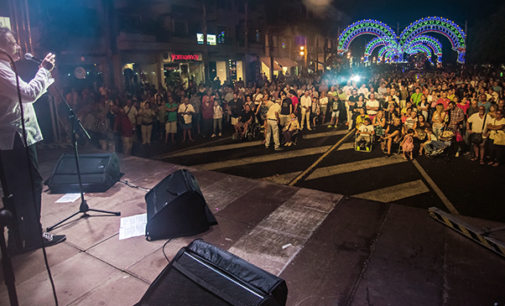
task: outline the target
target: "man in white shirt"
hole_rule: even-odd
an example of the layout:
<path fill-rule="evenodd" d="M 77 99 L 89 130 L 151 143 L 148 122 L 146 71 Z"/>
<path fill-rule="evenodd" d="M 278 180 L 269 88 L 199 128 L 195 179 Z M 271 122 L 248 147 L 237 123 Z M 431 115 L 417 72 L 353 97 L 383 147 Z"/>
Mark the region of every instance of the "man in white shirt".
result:
<path fill-rule="evenodd" d="M 370 100 L 366 102 L 366 105 L 367 113 L 371 119 L 372 120 L 376 115 L 379 109 L 379 101 L 375 99 L 375 94 L 370 94 Z"/>
<path fill-rule="evenodd" d="M 471 160 L 476 161 L 479 157 L 480 152 L 480 163 L 484 165 L 484 160 L 485 146 L 487 139 L 488 135 L 487 126 L 492 120 L 490 116 L 486 114 L 486 110 L 485 106 L 479 106 L 479 112 L 472 115 L 467 121 L 467 130 L 470 136 L 470 140 L 474 145 L 474 158 Z M 479 133 L 483 134 L 482 135 L 482 142 L 474 142 L 474 135 Z"/>
<path fill-rule="evenodd" d="M 273 134 L 274 142 L 276 151 L 280 151 L 284 149 L 280 147 L 279 135 L 279 131 L 278 126 L 280 118 L 279 116 L 281 109 L 280 103 L 276 102 L 269 102 L 269 109 L 267 113 L 267 132 L 265 146 L 267 149 L 270 145 L 270 143 L 272 132 Z M 281 100 L 276 100 L 279 101 Z"/>
<path fill-rule="evenodd" d="M 382 82 L 378 90 L 378 98 L 381 99 L 385 98 L 385 96 L 387 93 L 386 83 L 384 82 Z"/>
<path fill-rule="evenodd" d="M 124 107 L 125 114 L 127 115 L 131 123 L 135 130 L 136 124 L 137 126 L 136 120 L 136 116 L 138 113 L 138 112 L 135 106 L 134 107 L 131 99 L 127 99 L 126 104 Z"/>
<path fill-rule="evenodd" d="M 362 84 L 361 88 L 358 90 L 358 94 L 363 94 L 364 97 L 368 97 L 369 93 L 369 91 L 367 87 L 366 88 L 366 84 Z"/>
<path fill-rule="evenodd" d="M 50 53 L 43 60 L 37 73 L 33 79 L 27 83 L 19 78 L 19 86 L 24 113 L 24 117 L 22 119 L 15 74 L 11 67 L 9 55 L 15 61 L 20 59 L 20 47 L 16 42 L 13 32 L 6 28 L 0 26 L 0 49 L 4 49 L 8 56 L 0 52 L 0 147 L 1 167 L 6 179 L 1 185 L 9 190 L 13 200 L 4 201 L 4 206 L 12 212 L 15 217 L 9 229 L 8 248 L 11 255 L 18 254 L 37 249 L 43 245 L 47 247 L 62 242 L 67 238 L 63 235 L 54 235 L 43 232 L 40 219 L 42 184 L 43 180 L 39 172 L 35 144 L 43 139 L 32 104 L 45 93 L 47 89 L 54 81 L 50 72 L 54 68 L 55 56 Z M 21 120 L 24 120 L 26 135 L 25 139 Z"/>
<path fill-rule="evenodd" d="M 306 90 L 304 95 L 302 96 L 300 100 L 301 110 L 301 123 L 300 121 L 301 130 L 303 130 L 304 126 L 304 122 L 306 119 L 307 125 L 307 129 L 311 131 L 310 122 L 310 115 L 312 104 L 312 100 L 309 94 L 309 90 Z"/>
<path fill-rule="evenodd" d="M 351 83 L 351 81 L 347 81 L 347 85 L 343 87 L 343 91 L 348 97 L 351 96 L 353 86 L 352 88 Z"/>

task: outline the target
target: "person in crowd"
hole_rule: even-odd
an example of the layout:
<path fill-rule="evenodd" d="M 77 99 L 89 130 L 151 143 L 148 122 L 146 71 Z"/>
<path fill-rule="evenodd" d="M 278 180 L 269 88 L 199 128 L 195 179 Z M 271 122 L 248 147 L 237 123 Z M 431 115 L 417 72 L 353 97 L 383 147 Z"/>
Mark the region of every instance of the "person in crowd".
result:
<path fill-rule="evenodd" d="M 415 93 L 411 95 L 410 100 L 412 103 L 412 104 L 417 106 L 421 101 L 422 95 L 423 95 L 420 88 L 418 86 L 415 90 Z"/>
<path fill-rule="evenodd" d="M 199 93 L 192 92 L 191 95 L 190 104 L 193 106 L 194 112 L 192 115 L 192 128 L 195 133 L 196 131 L 196 135 L 202 135 L 201 131 L 200 124 L 202 120 L 202 116 L 201 109 L 203 95 L 200 98 Z"/>
<path fill-rule="evenodd" d="M 446 113 L 444 109 L 444 104 L 439 102 L 436 106 L 436 108 L 432 118 L 432 126 L 433 132 L 438 140 L 438 138 L 439 138 L 442 133 L 444 127 L 445 121 Z"/>
<path fill-rule="evenodd" d="M 493 120 L 495 117 L 495 113 L 497 109 L 497 105 L 495 104 L 491 104 L 489 108 L 488 114 Z"/>
<path fill-rule="evenodd" d="M 364 124 L 366 118 L 370 119 L 369 117 L 365 112 L 364 108 L 360 108 L 359 110 L 360 114 L 358 115 L 354 121 L 356 125 L 356 128 L 359 129 L 359 127 L 363 124 Z"/>
<path fill-rule="evenodd" d="M 401 138 L 401 130 L 402 128 L 401 123 L 401 119 L 397 117 L 396 116 L 393 120 L 394 123 L 388 126 L 386 130 L 385 135 L 382 139 L 383 140 L 382 144 L 382 148 L 384 151 L 386 144 L 387 146 L 387 151 L 386 158 L 391 156 L 391 152 L 392 142 L 399 143 Z"/>
<path fill-rule="evenodd" d="M 463 140 L 464 140 L 462 127 L 465 117 L 463 110 L 457 106 L 456 102 L 451 101 L 448 106 L 449 121 L 446 127 L 453 132 L 456 138 L 456 141 L 458 145 L 458 150 L 456 153 L 456 157 L 459 157 L 460 153 L 463 149 Z"/>
<path fill-rule="evenodd" d="M 486 110 L 486 114 L 488 113 L 491 106 L 491 104 L 488 100 L 486 94 L 482 93 L 479 97 L 480 99 L 478 103 L 478 106 L 484 106 Z"/>
<path fill-rule="evenodd" d="M 294 90 L 290 90 L 288 96 L 289 97 L 291 98 L 293 107 L 293 112 L 296 116 L 299 112 L 299 100 L 297 96 L 296 95 L 296 91 Z"/>
<path fill-rule="evenodd" d="M 294 113 L 291 113 L 289 116 L 290 120 L 284 124 L 283 129 L 283 134 L 285 142 L 285 146 L 289 146 L 293 145 L 292 139 L 292 135 L 298 130 L 300 130 L 300 127 L 297 119 Z"/>
<path fill-rule="evenodd" d="M 478 113 L 472 115 L 467 121 L 467 130 L 470 136 L 470 140 L 474 147 L 474 157 L 470 160 L 475 161 L 479 160 L 480 164 L 484 165 L 485 161 L 484 160 L 485 147 L 488 135 L 487 126 L 492 119 L 486 114 L 486 109 L 484 105 L 480 105 Z"/>
<path fill-rule="evenodd" d="M 431 142 L 436 141 L 438 140 L 432 130 L 432 128 L 427 125 L 426 125 L 424 130 L 425 136 L 426 134 L 425 140 L 427 141 L 422 142 L 420 146 L 419 154 L 420 156 L 423 155 L 423 151 L 426 145 L 430 144 Z"/>
<path fill-rule="evenodd" d="M 375 99 L 375 94 L 371 93 L 367 102 L 366 100 L 366 112 L 369 116 L 373 123 L 373 120 L 379 110 L 380 106 L 380 105 L 379 101 Z"/>
<path fill-rule="evenodd" d="M 166 116 L 165 131 L 165 135 L 164 144 L 167 144 L 168 142 L 169 135 L 171 134 L 171 140 L 175 145 L 175 136 L 177 132 L 177 114 L 179 107 L 179 105 L 174 101 L 172 97 L 168 97 L 168 102 L 164 105 L 163 109 L 165 110 Z"/>
<path fill-rule="evenodd" d="M 359 99 L 356 88 L 352 90 L 352 95 L 348 97 L 346 104 L 347 115 L 347 119 L 346 126 L 347 124 L 350 131 L 353 127 L 353 120 L 354 110 L 356 103 Z M 358 110 L 357 114 L 358 116 L 359 112 Z"/>
<path fill-rule="evenodd" d="M 151 109 L 151 103 L 149 102 L 145 102 L 144 104 L 144 108 L 139 111 L 137 115 L 137 116 L 140 120 L 142 136 L 142 143 L 143 145 L 147 144 L 150 145 L 151 143 L 151 139 L 153 127 L 153 120 L 156 116 L 156 112 L 155 111 Z"/>
<path fill-rule="evenodd" d="M 251 110 L 250 105 L 246 104 L 243 111 L 241 111 L 237 124 L 235 126 L 235 134 L 241 138 L 243 138 L 246 130 L 247 130 L 249 125 L 251 124 L 253 120 L 254 114 Z"/>
<path fill-rule="evenodd" d="M 208 90 L 206 94 L 202 99 L 202 106 L 201 106 L 203 121 L 203 136 L 206 137 L 210 136 L 212 132 L 213 124 L 213 120 L 214 112 L 213 114 L 214 102 L 214 96 L 211 95 L 211 90 Z"/>
<path fill-rule="evenodd" d="M 279 127 L 280 116 L 279 116 L 281 109 L 280 103 L 274 102 L 269 102 L 265 101 L 264 103 L 270 103 L 270 106 L 267 112 L 266 117 L 266 121 L 265 125 L 267 126 L 267 131 L 265 141 L 266 139 L 265 146 L 267 148 L 269 148 L 270 142 L 273 134 L 275 150 L 279 151 L 284 149 L 280 146 L 279 134 L 278 125 Z"/>
<path fill-rule="evenodd" d="M 292 100 L 287 95 L 284 91 L 281 91 L 280 94 L 281 105 L 280 118 L 280 125 L 284 127 L 287 123 L 291 121 L 291 115 L 293 112 Z"/>
<path fill-rule="evenodd" d="M 372 121 L 372 125 L 374 126 L 375 135 L 380 138 L 380 137 L 384 136 L 386 127 L 386 122 L 383 110 L 380 110 L 376 113 L 378 114 L 374 117 Z"/>
<path fill-rule="evenodd" d="M 339 88 L 339 92 L 333 100 L 332 105 L 330 124 L 329 123 L 328 128 L 332 128 L 333 127 L 337 128 L 340 114 L 340 109 L 345 103 L 345 98 L 346 98 L 345 94 L 341 88 Z M 342 98 L 344 98 L 344 100 L 341 99 L 341 95 L 339 94 L 342 94 Z"/>
<path fill-rule="evenodd" d="M 300 122 L 301 128 L 303 131 L 305 120 L 306 122 L 308 131 L 309 130 L 311 130 L 310 123 L 310 115 L 312 104 L 312 100 L 310 96 L 310 93 L 307 89 L 304 94 L 301 98 L 300 100 L 301 110 L 301 118 Z"/>
<path fill-rule="evenodd" d="M 329 102 L 329 98 L 327 95 L 326 91 L 322 91 L 319 100 L 320 111 L 321 117 L 321 123 L 323 126 L 326 122 L 327 107 Z"/>
<path fill-rule="evenodd" d="M 312 101 L 310 117 L 311 117 L 312 125 L 314 129 L 317 128 L 317 121 L 320 116 L 321 113 L 320 108 L 319 99 L 315 96 L 313 94 L 312 99 Z"/>
<path fill-rule="evenodd" d="M 479 112 L 479 107 L 477 99 L 471 99 L 471 102 L 469 107 L 467 111 L 467 118 L 471 117 L 474 114 Z"/>
<path fill-rule="evenodd" d="M 366 151 L 370 151 L 370 150 L 369 146 L 372 140 L 372 138 L 375 132 L 372 124 L 370 118 L 366 117 L 367 118 L 364 118 L 363 124 L 360 124 L 357 130 L 357 136 L 358 134 L 356 141 L 358 145 L 357 149 L 360 150 L 359 144 L 363 141 L 365 142 Z M 362 110 L 363 114 L 364 116 L 364 110 L 363 112 Z"/>
<path fill-rule="evenodd" d="M 193 142 L 192 135 L 191 130 L 192 132 L 192 120 L 194 112 L 194 110 L 193 106 L 189 103 L 189 99 L 186 97 L 182 99 L 182 104 L 179 105 L 178 114 L 182 116 L 181 127 L 183 131 L 183 138 L 182 143 L 186 143 L 186 137 L 188 137 L 189 141 Z"/>
<path fill-rule="evenodd" d="M 124 108 L 119 108 L 118 113 L 115 119 L 114 131 L 120 134 L 121 136 L 124 156 L 126 157 L 131 155 L 131 153 L 133 142 L 134 129 L 132 124 L 129 118 L 126 114 Z"/>
<path fill-rule="evenodd" d="M 491 153 L 489 165 L 496 167 L 500 165 L 503 161 L 503 156 L 505 148 L 505 124 L 504 111 L 499 109 L 495 111 L 495 116 L 487 125 L 487 130 L 490 131 L 489 138 L 490 143 L 491 147 Z"/>
<path fill-rule="evenodd" d="M 402 133 L 403 135 L 407 134 L 408 130 L 410 129 L 414 129 L 415 125 L 416 124 L 418 119 L 417 112 L 413 111 L 412 112 L 409 108 L 409 111 L 405 120 L 403 123 L 404 124 Z"/>
<path fill-rule="evenodd" d="M 214 101 L 213 116 L 213 133 L 211 137 L 216 137 L 216 133 L 218 136 L 222 136 L 222 127 L 223 111 L 222 107 L 219 105 L 217 101 Z M 219 134 L 217 134 L 217 129 L 219 129 Z"/>
<path fill-rule="evenodd" d="M 406 160 L 407 160 L 407 154 L 411 160 L 413 159 L 414 141 L 414 131 L 411 127 L 409 130 L 408 128 L 406 135 L 405 135 L 403 140 L 400 145 L 402 148 L 403 153 L 402 158 Z"/>

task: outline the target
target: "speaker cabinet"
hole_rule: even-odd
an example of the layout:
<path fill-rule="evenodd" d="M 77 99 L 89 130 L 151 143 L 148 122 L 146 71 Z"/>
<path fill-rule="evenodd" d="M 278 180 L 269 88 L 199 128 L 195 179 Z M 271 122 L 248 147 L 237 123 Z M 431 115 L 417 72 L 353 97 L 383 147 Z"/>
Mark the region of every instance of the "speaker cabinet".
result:
<path fill-rule="evenodd" d="M 187 170 L 178 170 L 164 179 L 146 194 L 145 199 L 147 206 L 147 215 L 146 238 L 148 240 L 167 239 L 188 236 L 192 236 L 207 231 L 211 225 L 216 225 L 217 221 L 209 209 L 206 203 L 196 178 Z"/>
<path fill-rule="evenodd" d="M 117 182 L 121 176 L 118 156 L 114 153 L 106 153 L 102 154 L 83 154 L 79 155 L 79 162 L 81 174 L 83 190 L 85 192 L 105 192 Z M 76 193 L 80 192 L 76 166 L 74 154 L 63 154 L 57 164 L 51 177 L 45 183 L 50 189 L 52 193 Z"/>
<path fill-rule="evenodd" d="M 183 305 L 187 306 L 206 305 L 216 306 L 235 305 L 250 306 L 254 305 L 269 306 L 285 306 L 288 290 L 285 281 L 226 251 L 220 249 L 202 240 L 197 239 L 179 251 L 170 264 L 165 268 L 148 289 L 142 298 L 135 306 L 148 306 Z"/>

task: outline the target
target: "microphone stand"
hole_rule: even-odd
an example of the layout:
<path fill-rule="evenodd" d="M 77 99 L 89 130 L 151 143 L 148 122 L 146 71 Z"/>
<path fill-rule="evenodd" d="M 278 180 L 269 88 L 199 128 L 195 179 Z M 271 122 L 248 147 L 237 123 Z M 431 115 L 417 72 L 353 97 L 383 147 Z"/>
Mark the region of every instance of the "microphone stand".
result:
<path fill-rule="evenodd" d="M 53 84 L 54 89 L 55 88 L 62 100 L 66 105 L 69 111 L 69 119 L 72 123 L 72 141 L 78 179 L 80 192 L 81 202 L 79 207 L 79 211 L 64 219 L 52 226 L 45 228 L 48 233 L 61 224 L 79 214 L 82 213 L 84 217 L 88 217 L 87 212 L 91 211 L 119 216 L 122 214 L 119 212 L 115 212 L 93 209 L 89 208 L 88 204 L 84 197 L 80 167 L 79 160 L 77 140 L 76 136 L 76 132 L 77 126 L 81 130 L 88 139 L 92 139 L 88 133 L 83 126 L 75 113 L 62 94 L 58 87 Z"/>

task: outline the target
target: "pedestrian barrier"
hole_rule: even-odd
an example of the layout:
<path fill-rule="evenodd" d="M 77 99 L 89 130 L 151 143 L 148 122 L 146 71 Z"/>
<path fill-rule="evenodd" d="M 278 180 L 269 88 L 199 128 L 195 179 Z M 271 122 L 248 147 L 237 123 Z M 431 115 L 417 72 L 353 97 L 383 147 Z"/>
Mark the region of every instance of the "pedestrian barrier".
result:
<path fill-rule="evenodd" d="M 485 247 L 502 256 L 505 257 L 505 243 L 488 236 L 490 234 L 497 231 L 505 229 L 505 227 L 501 227 L 492 229 L 487 228 L 479 229 L 461 220 L 456 217 L 441 210 L 435 207 L 429 208 L 429 213 L 431 217 L 447 226 L 469 238 Z"/>

